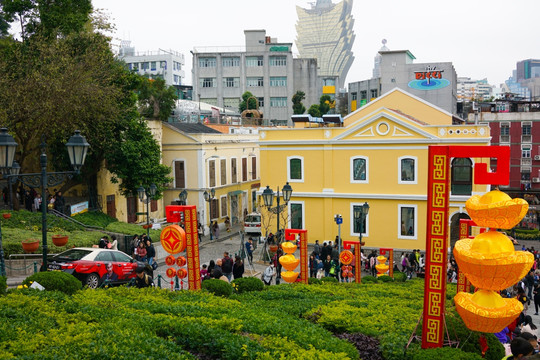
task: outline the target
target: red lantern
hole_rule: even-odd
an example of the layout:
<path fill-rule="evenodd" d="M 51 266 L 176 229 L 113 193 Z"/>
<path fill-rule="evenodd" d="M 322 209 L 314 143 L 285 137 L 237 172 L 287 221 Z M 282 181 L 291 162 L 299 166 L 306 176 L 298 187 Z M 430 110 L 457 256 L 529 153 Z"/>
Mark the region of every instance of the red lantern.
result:
<path fill-rule="evenodd" d="M 181 279 L 185 278 L 187 275 L 187 270 L 185 268 L 181 268 L 177 270 L 177 276 Z"/>
<path fill-rule="evenodd" d="M 173 268 L 168 268 L 166 271 L 166 276 L 170 278 L 173 278 L 176 274 L 176 270 Z"/>
<path fill-rule="evenodd" d="M 180 267 L 181 267 L 185 266 L 187 262 L 185 257 L 181 256 L 176 259 L 176 264 Z"/>
<path fill-rule="evenodd" d="M 166 265 L 171 266 L 173 266 L 174 265 L 176 261 L 174 256 L 170 255 L 166 257 L 165 260 Z"/>
<path fill-rule="evenodd" d="M 351 270 L 348 274 L 349 279 L 350 278 L 353 278 L 355 276 L 353 272 Z"/>
<path fill-rule="evenodd" d="M 344 278 L 348 277 L 349 272 L 346 270 L 345 269 L 342 273 L 342 278 Z"/>

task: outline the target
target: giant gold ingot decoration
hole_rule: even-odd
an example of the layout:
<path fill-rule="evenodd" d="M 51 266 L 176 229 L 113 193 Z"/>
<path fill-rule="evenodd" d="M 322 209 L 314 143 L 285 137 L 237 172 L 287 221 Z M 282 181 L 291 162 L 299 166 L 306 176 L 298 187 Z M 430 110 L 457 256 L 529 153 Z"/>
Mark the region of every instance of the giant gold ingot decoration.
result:
<path fill-rule="evenodd" d="M 509 238 L 505 235 L 496 231 L 492 230 L 481 234 L 472 239 L 463 239 L 457 242 L 454 248 L 454 255 L 461 271 L 466 274 L 467 279 L 476 287 L 483 289 L 496 291 L 507 288 L 515 284 L 527 274 L 534 261 L 534 256 L 531 252 L 515 251 L 512 243 Z"/>
<path fill-rule="evenodd" d="M 380 263 L 374 266 L 378 270 L 377 277 L 387 274 L 385 273 L 389 270 L 389 266 L 386 263 L 387 258 L 383 256 L 378 256 L 376 260 Z"/>
<path fill-rule="evenodd" d="M 283 268 L 287 269 L 285 270 L 291 271 L 295 269 L 299 264 L 300 260 L 295 258 L 295 256 L 291 254 L 287 254 L 289 255 L 284 255 L 279 258 L 279 261 Z"/>
<path fill-rule="evenodd" d="M 521 219 L 525 216 L 528 210 L 528 203 L 523 199 L 512 199 L 506 194 L 498 190 L 493 190 L 481 196 L 475 195 L 468 199 L 466 203 L 466 207 L 469 214 L 478 226 L 483 227 L 506 229 L 510 229 L 517 225 Z"/>
<path fill-rule="evenodd" d="M 292 271 L 300 264 L 300 259 L 296 259 L 293 254 L 296 250 L 297 246 L 291 242 L 284 242 L 280 245 L 282 249 L 287 255 L 280 256 L 279 261 L 283 268 L 285 268 L 287 271 L 280 273 L 283 280 L 289 283 L 295 282 L 299 275 L 299 272 Z"/>
<path fill-rule="evenodd" d="M 283 242 L 281 245 L 281 247 L 285 254 L 293 254 L 297 249 L 297 245 L 296 245 L 291 242 Z"/>
<path fill-rule="evenodd" d="M 523 306 L 516 298 L 504 299 L 498 294 L 493 291 L 483 290 L 479 290 L 473 294 L 461 292 L 454 297 L 456 309 L 466 325 L 470 330 L 482 332 L 495 333 L 502 330 L 515 319 L 516 319 L 523 310 Z"/>
<path fill-rule="evenodd" d="M 475 331 L 493 333 L 499 332 L 516 318 L 523 309 L 523 305 L 516 299 L 503 299 L 496 291 L 506 288 L 516 283 L 528 273 L 534 261 L 534 257 L 531 253 L 514 250 L 514 246 L 507 236 L 493 229 L 496 228 L 509 229 L 516 225 L 525 215 L 528 209 L 528 205 L 524 199 L 513 199 L 498 190 L 493 190 L 481 196 L 472 196 L 466 203 L 467 210 L 473 221 L 479 226 L 492 228 L 488 232 L 480 233 L 472 239 L 467 238 L 459 240 L 454 247 L 454 255 L 460 270 L 475 287 L 480 288 L 476 293 L 458 292 L 454 298 L 456 309 L 469 329 Z"/>

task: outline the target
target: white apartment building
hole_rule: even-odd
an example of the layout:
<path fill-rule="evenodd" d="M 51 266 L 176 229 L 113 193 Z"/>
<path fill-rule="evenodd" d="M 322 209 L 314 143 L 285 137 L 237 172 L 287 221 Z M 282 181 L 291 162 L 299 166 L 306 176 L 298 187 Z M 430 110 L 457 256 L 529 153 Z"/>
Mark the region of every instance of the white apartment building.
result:
<path fill-rule="evenodd" d="M 493 96 L 493 90 L 492 86 L 488 83 L 487 79 L 477 80 L 472 79 L 469 77 L 457 77 L 457 95 L 458 101 L 488 100 Z"/>
<path fill-rule="evenodd" d="M 193 99 L 219 107 L 238 112 L 242 94 L 249 90 L 258 101 L 258 110 L 263 113 L 263 118 L 278 124 L 289 124 L 292 113 L 292 97 L 299 89 L 306 94 L 306 98 L 303 102 L 306 107 L 319 101 L 321 87 L 317 78 L 317 59 L 293 59 L 292 50 L 292 43 L 279 43 L 276 39 L 266 36 L 266 30 L 245 30 L 245 48 L 239 49 L 224 48 L 204 49 L 195 48 L 192 52 L 193 58 Z"/>
<path fill-rule="evenodd" d="M 185 72 L 183 69 L 185 65 L 185 59 L 184 55 L 176 51 L 170 50 L 164 50 L 160 49 L 155 51 L 136 52 L 134 47 L 131 47 L 130 41 L 122 41 L 118 56 L 122 60 L 126 63 L 129 69 L 136 72 L 141 75 L 147 75 L 152 78 L 161 77 L 165 80 L 166 84 L 171 86 L 175 86 L 185 85 Z"/>

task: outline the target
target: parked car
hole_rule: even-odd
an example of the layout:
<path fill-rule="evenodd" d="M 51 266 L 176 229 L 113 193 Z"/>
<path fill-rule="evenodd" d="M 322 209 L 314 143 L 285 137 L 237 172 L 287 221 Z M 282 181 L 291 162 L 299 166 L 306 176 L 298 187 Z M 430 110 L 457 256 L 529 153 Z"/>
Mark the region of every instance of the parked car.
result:
<path fill-rule="evenodd" d="M 60 270 L 72 274 L 82 282 L 82 284 L 94 289 L 98 287 L 106 280 L 113 284 L 121 284 L 126 283 L 136 276 L 135 269 L 141 265 L 145 267 L 145 271 L 151 276 L 153 276 L 153 271 L 151 267 L 146 264 L 138 262 L 128 255 L 121 251 L 108 249 L 96 248 L 84 248 L 73 248 L 48 258 L 47 270 Z"/>
<path fill-rule="evenodd" d="M 261 214 L 255 213 L 251 213 L 246 216 L 244 220 L 244 232 L 247 234 L 251 233 L 256 234 L 260 234 L 261 232 Z"/>

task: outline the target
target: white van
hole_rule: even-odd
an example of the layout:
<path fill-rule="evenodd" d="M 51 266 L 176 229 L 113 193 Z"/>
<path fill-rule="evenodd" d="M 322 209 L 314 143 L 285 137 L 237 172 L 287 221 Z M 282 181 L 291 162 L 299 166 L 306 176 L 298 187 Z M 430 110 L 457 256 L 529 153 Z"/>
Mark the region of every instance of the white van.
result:
<path fill-rule="evenodd" d="M 261 215 L 257 213 L 252 213 L 247 215 L 244 221 L 244 231 L 246 234 L 251 233 L 255 233 L 260 234 L 261 232 Z"/>

